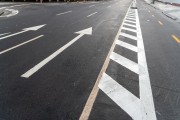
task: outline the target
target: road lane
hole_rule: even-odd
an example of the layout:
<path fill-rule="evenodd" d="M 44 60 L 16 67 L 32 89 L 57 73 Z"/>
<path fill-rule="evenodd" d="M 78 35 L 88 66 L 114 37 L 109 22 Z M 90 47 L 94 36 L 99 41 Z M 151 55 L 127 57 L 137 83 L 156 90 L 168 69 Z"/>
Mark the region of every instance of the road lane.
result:
<path fill-rule="evenodd" d="M 73 11 L 72 13 L 57 17 L 56 14 L 61 12 L 58 10 L 51 14 L 47 13 L 46 15 L 47 19 L 49 14 L 51 18 L 50 21 L 43 21 L 46 26 L 34 33 L 30 32 L 19 35 L 15 37 L 6 39 L 6 41 L 0 41 L 3 42 L 11 42 L 14 40 L 21 38 L 25 40 L 30 37 L 43 34 L 45 36 L 39 39 L 42 40 L 35 41 L 19 48 L 13 50 L 5 54 L 0 55 L 1 63 L 0 70 L 1 74 L 0 77 L 2 86 L 0 88 L 1 92 L 0 95 L 5 97 L 1 98 L 0 107 L 0 111 L 2 115 L 2 118 L 7 119 L 21 120 L 28 119 L 32 120 L 39 119 L 47 120 L 52 119 L 78 119 L 81 113 L 101 68 L 110 47 L 124 16 L 130 1 L 123 0 L 124 5 L 123 7 L 117 6 L 111 7 L 110 9 L 106 9 L 106 5 L 102 5 L 98 7 L 88 10 L 88 4 L 80 9 L 78 5 L 72 9 L 66 9 Z M 21 78 L 20 75 L 51 54 L 59 48 L 70 41 L 73 38 L 77 36 L 74 32 L 81 29 L 86 28 L 92 26 L 93 30 L 92 36 L 85 36 L 79 41 L 78 41 L 54 59 L 42 69 L 28 79 Z M 36 14 L 28 17 L 34 17 L 35 21 L 27 22 L 26 26 L 33 25 L 37 25 L 41 21 L 35 19 L 42 18 Z M 95 17 L 85 18 L 89 14 L 94 10 L 98 11 L 98 13 Z M 8 26 L 7 22 L 3 22 L 4 26 Z M 16 20 L 20 19 L 20 16 L 16 16 Z M 11 32 L 20 30 L 16 28 Z M 8 28 L 13 28 L 10 24 Z M 25 28 L 23 24 L 20 28 Z M 77 11 L 74 12 L 75 8 Z"/>

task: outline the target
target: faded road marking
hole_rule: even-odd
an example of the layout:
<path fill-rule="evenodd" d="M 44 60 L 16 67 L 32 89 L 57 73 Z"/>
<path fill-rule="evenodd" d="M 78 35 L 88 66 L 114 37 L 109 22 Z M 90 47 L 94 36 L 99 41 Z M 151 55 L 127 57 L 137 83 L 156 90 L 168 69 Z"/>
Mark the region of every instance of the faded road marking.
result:
<path fill-rule="evenodd" d="M 180 39 L 174 35 L 171 35 L 174 40 L 179 43 L 180 43 Z"/>
<path fill-rule="evenodd" d="M 158 21 L 160 25 L 164 26 L 162 25 L 164 24 L 160 21 Z"/>
<path fill-rule="evenodd" d="M 92 16 L 98 13 L 96 12 L 93 13 L 87 16 L 88 17 Z"/>
<path fill-rule="evenodd" d="M 65 12 L 57 14 L 55 15 L 61 15 L 69 13 L 73 12 L 72 11 L 69 11 Z"/>

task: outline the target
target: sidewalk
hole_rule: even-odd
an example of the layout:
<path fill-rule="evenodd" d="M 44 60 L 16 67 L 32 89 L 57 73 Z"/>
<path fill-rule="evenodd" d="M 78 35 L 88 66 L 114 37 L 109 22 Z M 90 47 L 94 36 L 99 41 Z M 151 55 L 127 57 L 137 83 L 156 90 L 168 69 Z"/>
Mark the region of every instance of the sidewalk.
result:
<path fill-rule="evenodd" d="M 168 4 L 163 3 L 161 2 L 157 2 L 156 0 L 155 4 L 150 3 L 150 1 L 149 0 L 145 0 L 145 1 L 154 7 L 161 10 L 165 15 L 175 20 L 176 20 L 180 21 L 180 7 Z"/>

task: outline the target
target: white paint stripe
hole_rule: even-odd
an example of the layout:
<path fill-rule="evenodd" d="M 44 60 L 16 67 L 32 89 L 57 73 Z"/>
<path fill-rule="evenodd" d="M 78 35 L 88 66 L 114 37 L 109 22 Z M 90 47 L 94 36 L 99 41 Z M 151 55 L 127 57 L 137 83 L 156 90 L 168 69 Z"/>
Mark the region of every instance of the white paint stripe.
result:
<path fill-rule="evenodd" d="M 136 20 L 135 18 L 131 18 L 127 17 L 129 18 L 125 17 L 127 18 L 125 19 L 137 21 Z"/>
<path fill-rule="evenodd" d="M 123 22 L 135 23 L 137 22 L 134 21 L 126 20 Z"/>
<path fill-rule="evenodd" d="M 125 17 L 131 17 L 135 18 L 137 16 L 133 15 L 128 15 Z"/>
<path fill-rule="evenodd" d="M 126 16 L 126 18 L 130 19 L 134 19 L 135 21 L 136 17 L 132 17 Z"/>
<path fill-rule="evenodd" d="M 0 9 L 10 8 L 15 7 L 28 5 L 32 5 L 30 4 L 19 4 L 21 5 L 16 5 L 4 7 L 1 7 Z"/>
<path fill-rule="evenodd" d="M 50 61 L 62 52 L 70 46 L 85 34 L 81 34 L 79 35 L 65 45 L 56 51 L 48 57 L 36 65 L 32 68 L 22 75 L 20 76 L 23 77 L 28 78 L 33 74 L 36 72 Z"/>
<path fill-rule="evenodd" d="M 41 35 L 39 36 L 27 41 L 17 45 L 7 49 L 0 52 L 0 55 L 14 49 L 26 44 L 33 41 L 38 39 L 39 38 L 44 36 L 45 35 Z"/>
<path fill-rule="evenodd" d="M 129 39 L 136 40 L 137 42 L 138 38 L 132 35 L 124 33 L 121 32 L 120 35 L 124 37 L 131 38 Z"/>
<path fill-rule="evenodd" d="M 99 84 L 99 88 L 105 93 L 119 106 L 125 111 L 135 120 L 142 120 L 141 115 L 142 117 L 141 112 L 141 104 L 139 99 L 118 83 L 105 73 L 104 73 L 101 80 Z"/>
<path fill-rule="evenodd" d="M 138 52 L 138 48 L 137 47 L 122 41 L 118 40 L 117 39 L 116 44 L 128 49 L 134 51 L 134 52 Z"/>
<path fill-rule="evenodd" d="M 129 28 L 125 27 L 122 27 L 123 30 L 131 31 L 132 32 L 136 32 L 134 33 L 138 32 L 134 29 Z"/>
<path fill-rule="evenodd" d="M 97 12 L 95 12 L 91 14 L 86 17 L 89 17 L 93 15 L 97 14 Z"/>
<path fill-rule="evenodd" d="M 90 5 L 89 8 L 96 6 L 94 5 Z"/>
<path fill-rule="evenodd" d="M 150 80 L 149 75 L 147 64 L 145 52 L 143 38 L 142 39 L 142 35 L 139 19 L 138 12 L 139 11 L 135 10 L 136 11 L 137 27 L 137 35 L 138 39 L 137 44 L 138 48 L 141 49 L 141 52 L 138 52 L 138 63 L 140 67 L 139 68 L 139 77 L 140 93 L 141 103 L 143 107 L 142 112 L 146 113 L 145 114 L 144 119 L 147 120 L 155 120 L 157 119 L 156 116 L 154 105 L 152 93 Z"/>
<path fill-rule="evenodd" d="M 136 29 L 136 25 L 129 24 L 127 23 L 123 23 L 123 25 L 130 26 L 131 27 L 135 27 Z"/>
<path fill-rule="evenodd" d="M 61 15 L 69 13 L 73 12 L 72 11 L 69 11 L 65 12 L 57 14 L 55 15 Z"/>
<path fill-rule="evenodd" d="M 9 32 L 7 33 L 0 34 L 0 36 L 6 35 L 11 33 Z"/>
<path fill-rule="evenodd" d="M 26 32 L 28 31 L 26 30 L 25 30 L 12 34 L 8 35 L 0 38 L 0 40 L 10 37 L 16 35 Z"/>
<path fill-rule="evenodd" d="M 110 8 L 112 6 L 110 5 L 106 8 Z"/>
<path fill-rule="evenodd" d="M 120 55 L 114 52 L 112 52 L 111 56 L 110 54 L 110 59 L 111 59 L 116 62 L 130 70 L 138 74 L 139 74 L 139 69 L 138 64 Z"/>

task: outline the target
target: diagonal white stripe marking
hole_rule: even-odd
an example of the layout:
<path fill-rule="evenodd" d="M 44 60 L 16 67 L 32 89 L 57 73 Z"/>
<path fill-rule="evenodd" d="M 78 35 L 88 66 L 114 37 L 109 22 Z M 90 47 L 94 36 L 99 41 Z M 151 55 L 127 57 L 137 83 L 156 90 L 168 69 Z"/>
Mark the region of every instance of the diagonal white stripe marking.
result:
<path fill-rule="evenodd" d="M 86 17 L 89 17 L 93 15 L 97 14 L 97 12 L 95 12 L 91 14 Z"/>
<path fill-rule="evenodd" d="M 131 19 L 137 20 L 136 19 L 136 17 L 130 17 L 126 16 L 126 18 Z"/>
<path fill-rule="evenodd" d="M 116 40 L 116 44 L 126 48 L 135 52 L 138 52 L 138 48 L 137 47 L 122 41 L 118 40 Z"/>
<path fill-rule="evenodd" d="M 137 16 L 133 15 L 128 15 L 125 17 L 131 17 L 135 18 Z"/>
<path fill-rule="evenodd" d="M 110 54 L 110 59 L 111 59 L 116 62 L 130 70 L 138 74 L 139 74 L 139 69 L 138 64 L 120 55 L 114 52 L 112 52 L 111 56 Z"/>
<path fill-rule="evenodd" d="M 0 54 L 2 54 L 14 49 L 26 44 L 33 41 L 38 39 L 39 38 L 44 36 L 45 35 L 41 35 L 32 39 L 22 43 L 12 47 L 0 52 Z"/>
<path fill-rule="evenodd" d="M 122 86 L 119 84 L 109 76 L 105 73 L 104 73 L 101 80 L 99 84 L 99 88 L 106 94 L 119 106 L 125 111 L 135 120 L 142 120 L 141 115 L 142 117 L 141 112 L 141 106 L 140 99 L 139 99 L 127 90 Z"/>
<path fill-rule="evenodd" d="M 127 18 L 125 19 L 137 21 L 136 20 L 135 18 L 131 18 L 127 17 L 129 18 L 125 17 Z"/>
<path fill-rule="evenodd" d="M 125 20 L 124 22 L 137 23 L 135 21 Z"/>
<path fill-rule="evenodd" d="M 11 33 L 9 32 L 7 33 L 0 34 L 0 36 L 6 35 Z"/>
<path fill-rule="evenodd" d="M 129 24 L 127 23 L 123 23 L 123 25 L 130 26 L 131 27 L 135 27 L 136 29 L 136 25 Z"/>
<path fill-rule="evenodd" d="M 71 12 L 73 11 L 69 11 L 65 12 L 57 14 L 55 15 L 61 15 L 66 14 Z"/>
<path fill-rule="evenodd" d="M 134 29 L 129 28 L 125 27 L 122 27 L 123 30 L 131 31 L 132 32 L 136 32 L 134 33 L 138 32 Z"/>
<path fill-rule="evenodd" d="M 135 38 L 135 36 L 124 33 L 121 32 L 120 35 L 134 40 L 138 40 L 136 36 Z"/>

